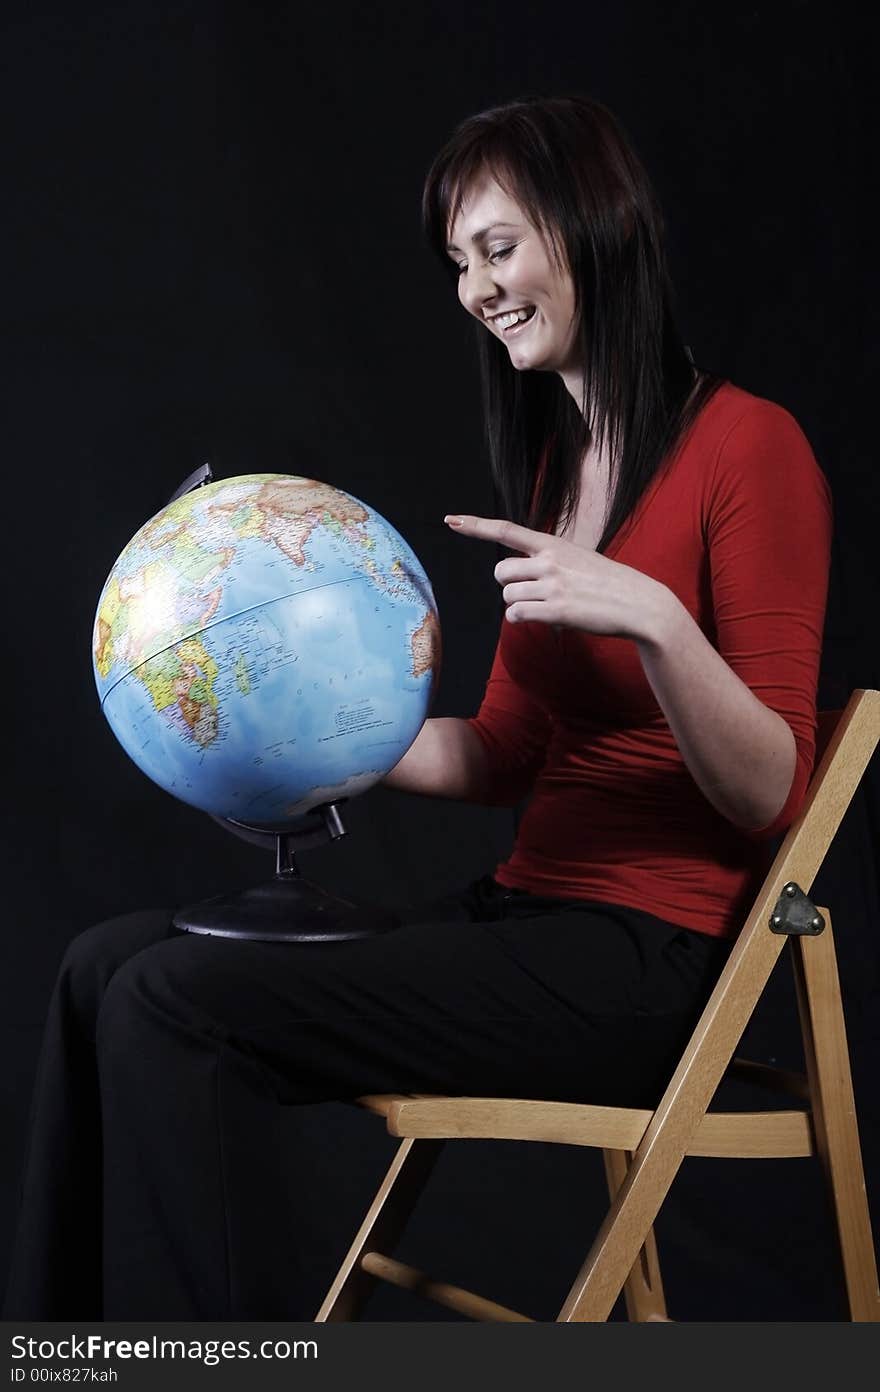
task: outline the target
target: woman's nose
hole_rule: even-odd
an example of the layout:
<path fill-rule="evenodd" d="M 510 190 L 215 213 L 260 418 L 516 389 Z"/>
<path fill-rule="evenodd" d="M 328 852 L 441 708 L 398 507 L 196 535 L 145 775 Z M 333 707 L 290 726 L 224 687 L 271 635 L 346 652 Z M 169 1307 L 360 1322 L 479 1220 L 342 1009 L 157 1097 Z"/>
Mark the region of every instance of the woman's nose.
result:
<path fill-rule="evenodd" d="M 482 317 L 483 313 L 483 306 L 488 304 L 497 296 L 497 289 L 489 265 L 471 268 L 462 276 L 461 298 L 463 303 L 470 312 Z"/>

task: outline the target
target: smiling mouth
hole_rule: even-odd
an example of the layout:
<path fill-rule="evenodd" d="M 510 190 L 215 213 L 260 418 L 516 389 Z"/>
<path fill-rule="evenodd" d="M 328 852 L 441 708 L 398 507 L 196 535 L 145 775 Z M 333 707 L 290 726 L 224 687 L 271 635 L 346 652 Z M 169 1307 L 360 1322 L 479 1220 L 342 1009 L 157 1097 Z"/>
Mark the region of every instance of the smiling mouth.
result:
<path fill-rule="evenodd" d="M 509 314 L 496 316 L 492 325 L 504 335 L 512 334 L 531 321 L 536 312 L 536 306 L 529 306 Z"/>

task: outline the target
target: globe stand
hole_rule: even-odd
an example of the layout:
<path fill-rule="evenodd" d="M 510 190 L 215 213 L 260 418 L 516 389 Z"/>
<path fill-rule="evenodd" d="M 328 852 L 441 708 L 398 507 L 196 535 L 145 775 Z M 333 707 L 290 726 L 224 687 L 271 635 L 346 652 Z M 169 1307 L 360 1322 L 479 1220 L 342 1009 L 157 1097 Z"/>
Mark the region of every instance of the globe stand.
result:
<path fill-rule="evenodd" d="M 276 869 L 273 879 L 236 893 L 217 896 L 176 911 L 172 921 L 177 930 L 198 934 L 257 941 L 327 943 L 367 938 L 394 928 L 398 923 L 392 914 L 372 906 L 359 905 L 333 895 L 320 886 L 302 877 L 296 862 L 294 847 L 302 848 L 342 837 L 346 832 L 336 802 L 317 807 L 295 827 L 274 828 L 253 826 L 230 819 L 213 819 L 248 843 L 275 848 Z"/>

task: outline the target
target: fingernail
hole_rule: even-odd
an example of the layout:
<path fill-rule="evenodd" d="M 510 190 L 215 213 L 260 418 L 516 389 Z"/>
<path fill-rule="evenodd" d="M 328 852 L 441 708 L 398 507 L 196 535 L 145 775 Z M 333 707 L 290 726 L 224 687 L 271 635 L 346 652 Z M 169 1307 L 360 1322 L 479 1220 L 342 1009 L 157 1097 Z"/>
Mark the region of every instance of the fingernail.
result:
<path fill-rule="evenodd" d="M 446 515 L 444 518 L 444 522 L 452 527 L 460 527 L 463 523 L 463 517 L 456 515 Z"/>

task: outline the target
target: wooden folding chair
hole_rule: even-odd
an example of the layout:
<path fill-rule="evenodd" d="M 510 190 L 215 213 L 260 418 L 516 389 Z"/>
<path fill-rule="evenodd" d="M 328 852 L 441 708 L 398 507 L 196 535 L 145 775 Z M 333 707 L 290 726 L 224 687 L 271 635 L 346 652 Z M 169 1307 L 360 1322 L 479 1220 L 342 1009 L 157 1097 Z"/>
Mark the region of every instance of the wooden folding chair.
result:
<path fill-rule="evenodd" d="M 390 1256 L 446 1139 L 464 1138 L 536 1140 L 602 1148 L 611 1199 L 609 1211 L 557 1317 L 557 1321 L 606 1321 L 623 1289 L 629 1320 L 667 1320 L 653 1224 L 685 1155 L 733 1158 L 816 1156 L 825 1174 L 834 1217 L 851 1320 L 880 1321 L 880 1295 L 858 1133 L 837 966 L 829 911 L 810 902 L 809 890 L 880 738 L 880 691 L 857 690 L 843 712 L 820 714 L 818 747 L 822 752 L 800 815 L 787 834 L 702 1015 L 656 1110 L 500 1098 L 399 1095 L 363 1097 L 360 1104 L 385 1117 L 389 1133 L 405 1138 L 315 1319 L 320 1321 L 356 1319 L 378 1279 L 412 1290 L 474 1320 L 526 1321 L 530 1318 L 461 1288 L 435 1281 Z M 803 1075 L 732 1057 L 785 943 L 790 943 L 806 1069 Z M 798 1109 L 726 1113 L 707 1110 L 724 1075 L 739 1077 L 798 1098 Z"/>

